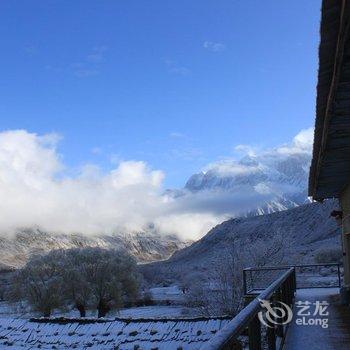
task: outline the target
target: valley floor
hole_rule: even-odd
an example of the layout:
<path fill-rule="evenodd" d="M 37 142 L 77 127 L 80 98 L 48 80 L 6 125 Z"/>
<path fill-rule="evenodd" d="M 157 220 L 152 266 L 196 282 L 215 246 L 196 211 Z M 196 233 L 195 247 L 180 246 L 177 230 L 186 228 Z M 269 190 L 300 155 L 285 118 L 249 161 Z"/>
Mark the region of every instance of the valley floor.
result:
<path fill-rule="evenodd" d="M 144 318 L 149 319 L 181 318 L 188 317 L 196 317 L 198 315 L 195 309 L 184 306 L 184 298 L 183 294 L 177 286 L 171 286 L 169 287 L 159 287 L 151 288 L 150 291 L 155 305 L 147 306 L 126 308 L 119 310 L 112 310 L 107 314 L 107 318 L 113 318 L 117 317 L 121 318 L 140 319 Z M 34 317 L 39 317 L 41 316 L 32 312 L 24 305 L 20 304 L 10 304 L 6 302 L 0 302 L 0 318 L 19 318 L 28 319 Z M 52 317 L 74 317 L 79 318 L 78 310 L 74 309 L 72 310 L 54 310 Z M 96 317 L 96 310 L 87 310 L 87 317 Z"/>

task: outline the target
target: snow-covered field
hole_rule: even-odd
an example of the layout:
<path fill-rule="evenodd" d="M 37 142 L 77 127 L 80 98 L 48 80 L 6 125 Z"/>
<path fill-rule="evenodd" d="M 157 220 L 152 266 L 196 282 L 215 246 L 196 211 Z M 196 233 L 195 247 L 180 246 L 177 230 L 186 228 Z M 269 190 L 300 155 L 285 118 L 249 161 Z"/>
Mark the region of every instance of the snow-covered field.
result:
<path fill-rule="evenodd" d="M 151 288 L 150 292 L 155 305 L 138 307 L 125 308 L 120 310 L 111 310 L 107 315 L 107 317 L 112 318 L 118 317 L 135 319 L 148 318 L 163 319 L 170 318 L 183 318 L 184 316 L 191 317 L 197 316 L 195 310 L 184 306 L 184 296 L 180 289 L 176 286 L 172 286 L 168 287 L 159 287 Z M 24 318 L 28 319 L 34 317 L 40 317 L 40 315 L 33 312 L 27 307 L 24 305 L 19 303 L 15 304 L 10 304 L 6 302 L 0 302 L 0 318 Z M 54 310 L 53 316 L 58 317 L 79 317 L 79 312 L 75 309 L 70 310 Z M 87 310 L 87 317 L 97 317 L 97 311 L 95 310 Z"/>
<path fill-rule="evenodd" d="M 182 292 L 178 287 L 179 286 L 173 285 L 175 286 L 163 287 L 155 287 L 150 289 L 151 294 L 154 301 L 157 302 L 168 302 L 174 304 L 183 302 L 184 296 Z"/>
<path fill-rule="evenodd" d="M 135 319 L 148 318 L 158 319 L 171 318 L 180 318 L 185 316 L 183 315 L 189 313 L 186 308 L 179 306 L 147 306 L 143 307 L 139 307 L 131 308 L 120 310 L 118 316 L 125 318 Z"/>
<path fill-rule="evenodd" d="M 106 316 L 109 318 L 117 317 L 135 319 L 150 318 L 154 319 L 177 318 L 182 318 L 186 316 L 193 316 L 196 314 L 194 310 L 181 306 L 169 306 L 155 305 L 153 306 L 148 306 L 127 308 L 119 310 L 113 310 Z M 11 306 L 4 302 L 0 302 L 0 318 L 19 318 L 28 319 L 34 317 L 39 317 L 40 315 L 29 311 L 28 309 L 22 308 L 18 305 Z M 56 310 L 53 314 L 54 317 L 74 317 L 78 318 L 79 314 L 77 310 L 70 310 L 66 311 Z M 96 311 L 92 310 L 87 311 L 87 317 L 96 317 Z"/>

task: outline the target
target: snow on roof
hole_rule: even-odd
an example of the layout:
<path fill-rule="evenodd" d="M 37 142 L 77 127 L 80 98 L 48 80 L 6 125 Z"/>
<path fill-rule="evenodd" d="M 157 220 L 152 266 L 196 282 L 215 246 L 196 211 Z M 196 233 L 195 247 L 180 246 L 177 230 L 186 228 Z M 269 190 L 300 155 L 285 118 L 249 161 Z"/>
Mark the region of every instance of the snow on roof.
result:
<path fill-rule="evenodd" d="M 198 349 L 206 342 L 220 329 L 229 322 L 229 318 L 214 318 L 151 320 L 142 320 L 132 321 L 125 319 L 106 320 L 97 322 L 90 320 L 83 321 L 79 320 L 31 320 L 8 318 L 1 318 L 0 323 L 0 349 L 4 346 L 11 346 L 16 349 L 71 349 L 69 348 L 80 349 L 102 350 L 106 349 L 131 350 L 137 349 L 148 350 L 175 350 Z"/>

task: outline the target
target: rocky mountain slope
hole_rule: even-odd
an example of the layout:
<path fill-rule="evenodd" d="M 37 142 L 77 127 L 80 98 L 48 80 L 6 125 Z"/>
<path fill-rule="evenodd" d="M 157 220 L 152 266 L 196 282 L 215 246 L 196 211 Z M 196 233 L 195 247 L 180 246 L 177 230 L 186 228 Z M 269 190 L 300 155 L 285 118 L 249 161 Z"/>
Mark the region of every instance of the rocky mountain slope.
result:
<path fill-rule="evenodd" d="M 285 158 L 270 159 L 267 165 L 266 156 L 262 161 L 260 157 L 246 156 L 238 162 L 228 161 L 222 163 L 218 163 L 214 165 L 205 172 L 192 175 L 184 187 L 191 191 L 198 191 L 206 189 L 223 189 L 229 191 L 234 190 L 237 186 L 248 185 L 255 186 L 261 183 L 270 183 L 274 182 L 283 185 L 294 186 L 296 191 L 302 191 L 306 189 L 310 158 L 309 154 L 298 154 Z"/>
<path fill-rule="evenodd" d="M 167 275 L 199 271 L 204 272 L 209 270 L 220 259 L 225 259 L 225 253 L 232 244 L 238 244 L 243 255 L 250 252 L 251 247 L 259 248 L 258 241 L 268 247 L 270 242 L 273 249 L 274 237 L 280 236 L 285 246 L 284 263 L 300 263 L 313 261 L 313 257 L 318 248 L 340 246 L 340 230 L 333 219 L 329 217 L 330 212 L 338 207 L 338 202 L 329 200 L 323 203 L 313 203 L 302 205 L 296 208 L 261 216 L 233 219 L 226 221 L 210 230 L 203 238 L 189 246 L 176 252 L 171 258 L 166 261 L 150 264 L 144 267 L 146 272 Z M 269 262 L 272 266 L 274 261 Z"/>
<path fill-rule="evenodd" d="M 166 236 L 155 233 L 148 233 L 142 232 L 131 234 L 122 234 L 94 236 L 81 235 L 77 234 L 73 235 L 44 232 L 38 229 L 33 229 L 29 230 L 23 230 L 16 233 L 13 237 L 8 238 L 0 237 L 0 266 L 7 267 L 18 267 L 23 265 L 32 254 L 43 254 L 53 249 L 65 249 L 79 247 L 91 247 L 116 248 L 125 249 L 135 256 L 138 261 L 142 263 L 169 258 L 175 251 L 185 247 L 191 243 L 179 240 L 176 236 Z"/>

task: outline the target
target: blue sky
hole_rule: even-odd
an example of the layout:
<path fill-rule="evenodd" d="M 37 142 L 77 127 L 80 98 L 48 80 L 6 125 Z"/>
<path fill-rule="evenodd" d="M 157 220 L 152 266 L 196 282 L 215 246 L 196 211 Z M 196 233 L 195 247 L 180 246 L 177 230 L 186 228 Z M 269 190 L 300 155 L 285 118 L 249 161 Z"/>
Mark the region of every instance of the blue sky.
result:
<path fill-rule="evenodd" d="M 289 141 L 302 129 L 312 126 L 314 121 L 320 1 L 243 0 L 201 0 L 103 1 L 1 0 L 0 5 L 1 64 L 0 101 L 1 130 L 23 129 L 40 134 L 55 132 L 62 136 L 59 151 L 65 164 L 72 168 L 91 162 L 107 169 L 120 160 L 144 160 L 154 169 L 162 169 L 166 174 L 165 187 L 180 187 L 189 176 L 209 163 L 224 157 L 234 156 L 234 145 L 247 144 L 260 147 L 273 147 Z"/>

